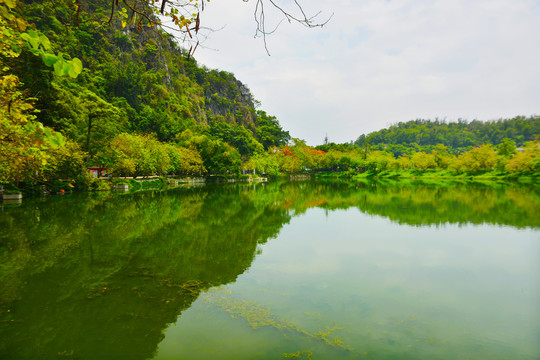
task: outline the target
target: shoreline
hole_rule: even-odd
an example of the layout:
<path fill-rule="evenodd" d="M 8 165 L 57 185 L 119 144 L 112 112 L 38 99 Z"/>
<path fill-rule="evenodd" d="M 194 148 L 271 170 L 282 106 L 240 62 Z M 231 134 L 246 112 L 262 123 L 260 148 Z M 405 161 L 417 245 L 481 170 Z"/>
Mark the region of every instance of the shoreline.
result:
<path fill-rule="evenodd" d="M 344 181 L 355 183 L 363 183 L 367 181 L 399 181 L 438 182 L 505 183 L 516 183 L 540 185 L 540 174 L 530 174 L 518 176 L 505 173 L 488 172 L 480 174 L 454 174 L 446 171 L 393 171 L 371 172 L 321 172 L 283 173 L 277 176 L 229 175 L 187 176 L 168 176 L 164 177 L 152 176 L 134 178 L 130 177 L 121 177 L 111 178 L 107 177 L 93 178 L 89 186 L 81 188 L 72 180 L 57 181 L 49 184 L 37 184 L 33 185 L 23 184 L 19 190 L 13 190 L 14 186 L 7 185 L 0 189 L 0 199 L 5 194 L 19 193 L 27 197 L 50 195 L 61 195 L 73 192 L 116 191 L 131 191 L 164 189 L 189 184 L 222 183 L 262 183 L 272 181 L 306 181 L 321 180 Z"/>

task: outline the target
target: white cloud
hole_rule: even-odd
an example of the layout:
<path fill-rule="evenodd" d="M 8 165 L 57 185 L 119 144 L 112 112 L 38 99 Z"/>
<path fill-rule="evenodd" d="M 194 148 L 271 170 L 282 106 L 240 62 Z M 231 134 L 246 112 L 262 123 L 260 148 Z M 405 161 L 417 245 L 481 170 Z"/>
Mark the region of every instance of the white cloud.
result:
<path fill-rule="evenodd" d="M 267 38 L 271 56 L 266 55 L 262 39 L 254 39 L 255 24 L 252 13 L 255 1 L 243 2 L 211 1 L 201 19 L 215 28 L 226 25 L 224 29 L 213 34 L 205 45 L 219 51 L 200 48 L 195 55 L 198 61 L 210 67 L 232 72 L 251 89 L 254 96 L 262 102 L 262 108 L 279 119 L 284 128 L 313 145 L 320 144 L 327 132 L 331 141 L 344 142 L 356 139 L 359 135 L 380 129 L 392 123 L 418 118 L 479 119 L 485 120 L 522 115 L 540 114 L 540 20 L 540 5 L 538 1 L 528 0 L 427 1 L 421 0 L 338 0 L 331 2 L 319 0 L 301 1 L 307 12 L 314 13 L 322 9 L 321 19 L 334 12 L 332 20 L 324 28 L 306 29 L 296 24 L 282 23 L 276 33 Z M 270 20 L 278 19 L 278 15 L 268 13 Z"/>

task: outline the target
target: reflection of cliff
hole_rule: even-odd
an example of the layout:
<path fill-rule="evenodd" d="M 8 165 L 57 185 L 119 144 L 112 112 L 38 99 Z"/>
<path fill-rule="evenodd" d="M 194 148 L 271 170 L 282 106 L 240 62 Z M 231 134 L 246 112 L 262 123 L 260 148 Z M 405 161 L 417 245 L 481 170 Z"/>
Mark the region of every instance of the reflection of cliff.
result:
<path fill-rule="evenodd" d="M 274 204 L 279 193 L 244 187 L 222 187 L 216 190 L 208 188 L 171 191 L 164 193 L 147 193 L 97 198 L 86 195 L 48 199 L 45 203 L 27 201 L 23 206 L 0 214 L 0 227 L 7 230 L 0 235 L 0 312 L 0 359 L 38 358 L 143 359 L 151 357 L 161 339 L 163 330 L 196 299 L 202 289 L 233 281 L 251 265 L 258 246 L 277 234 L 284 223 L 290 221 L 287 212 Z"/>

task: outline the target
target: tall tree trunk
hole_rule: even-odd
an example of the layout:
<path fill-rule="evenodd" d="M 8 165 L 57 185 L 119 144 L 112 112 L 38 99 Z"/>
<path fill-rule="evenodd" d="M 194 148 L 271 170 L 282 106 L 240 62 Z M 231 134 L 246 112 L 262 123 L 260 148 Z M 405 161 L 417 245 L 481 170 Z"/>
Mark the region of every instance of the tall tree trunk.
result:
<path fill-rule="evenodd" d="M 93 121 L 92 121 L 95 116 L 94 114 L 89 114 L 88 117 L 88 126 L 86 144 L 86 150 L 90 159 L 91 156 L 90 149 L 90 147 L 91 132 L 93 125 Z"/>

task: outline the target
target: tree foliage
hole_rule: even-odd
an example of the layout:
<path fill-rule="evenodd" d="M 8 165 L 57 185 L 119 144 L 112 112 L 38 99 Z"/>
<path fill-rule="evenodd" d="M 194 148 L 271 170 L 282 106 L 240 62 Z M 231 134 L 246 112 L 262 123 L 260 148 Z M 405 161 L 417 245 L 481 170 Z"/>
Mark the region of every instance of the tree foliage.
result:
<path fill-rule="evenodd" d="M 36 121 L 34 103 L 36 99 L 28 96 L 26 92 L 21 90 L 23 84 L 17 75 L 12 73 L 12 67 L 17 66 L 17 62 L 26 44 L 31 54 L 40 56 L 45 66 L 54 66 L 54 71 L 57 76 L 69 75 L 73 79 L 81 72 L 82 67 L 79 59 L 66 60 L 61 53 L 54 55 L 49 39 L 40 32 L 28 28 L 28 23 L 22 18 L 18 12 L 16 0 L 1 0 L 0 5 L 0 58 L 3 64 L 0 73 L 0 183 L 10 182 L 17 184 L 24 181 L 33 183 L 82 173 L 79 159 L 84 155 L 75 143 L 69 142 L 60 134 Z"/>
<path fill-rule="evenodd" d="M 77 154 L 85 152 L 86 163 L 111 168 L 117 173 L 144 175 L 152 173 L 205 173 L 239 172 L 242 162 L 264 151 L 260 138 L 268 144 L 286 144 L 289 134 L 283 131 L 275 118 L 255 111 L 255 101 L 248 88 L 228 72 L 212 70 L 200 66 L 162 29 L 152 9 L 154 2 L 140 1 L 109 2 L 60 0 L 44 2 L 0 0 L 1 16 L 0 55 L 12 77 L 3 78 L 3 102 L 14 119 L 21 113 L 27 124 L 14 130 L 14 120 L 9 123 L 12 139 L 18 130 L 21 143 L 4 153 L 5 158 L 15 159 L 14 153 L 28 155 L 21 148 L 36 148 L 22 144 L 23 140 L 30 144 L 42 133 L 65 137 L 78 144 Z M 166 9 L 167 15 L 178 18 L 186 33 L 193 30 L 189 16 L 180 16 L 180 2 L 172 2 Z M 193 136 L 183 148 L 175 140 L 186 131 Z M 20 171 L 16 178 L 21 181 L 31 181 L 31 171 Z M 186 2 L 183 10 L 201 7 L 202 2 Z M 4 173 L 14 177 L 13 169 L 4 166 Z M 8 117 L 2 119 L 7 137 Z M 48 176 L 61 176 L 56 172 L 50 171 Z M 148 156 L 160 159 L 151 163 Z M 35 164 L 48 161 L 46 156 Z M 265 131 L 256 131 L 263 125 Z"/>
<path fill-rule="evenodd" d="M 193 49 L 185 50 L 161 27 L 155 13 L 157 3 L 144 0 L 109 1 L 79 0 L 28 1 L 0 0 L 0 57 L 2 61 L 0 91 L 0 181 L 40 183 L 53 179 L 82 177 L 84 165 L 98 165 L 120 175 L 145 176 L 155 174 L 239 174 L 242 170 L 268 174 L 323 171 L 367 172 L 373 174 L 384 172 L 448 170 L 457 174 L 477 174 L 493 171 L 519 176 L 538 173 L 538 149 L 535 140 L 540 132 L 540 117 L 520 117 L 483 123 L 478 121 L 450 123 L 443 121 L 417 120 L 399 124 L 358 138 L 354 144 L 329 143 L 313 148 L 283 130 L 277 118 L 255 108 L 258 104 L 248 88 L 231 73 L 199 66 L 193 57 Z M 196 34 L 203 2 L 175 0 L 163 10 L 187 36 Z M 313 20 L 302 16 L 289 18 L 296 21 Z M 264 6 L 264 1 L 256 1 L 257 6 Z"/>
<path fill-rule="evenodd" d="M 176 145 L 168 143 L 162 143 L 150 135 L 142 135 L 123 133 L 112 139 L 110 145 L 111 159 L 109 163 L 111 167 L 110 170 L 114 175 L 133 176 L 146 176 L 158 174 L 162 175 L 171 174 L 199 174 L 206 172 L 200 155 L 196 150 L 180 147 Z"/>
<path fill-rule="evenodd" d="M 412 121 L 398 123 L 387 128 L 358 137 L 354 144 L 362 147 L 368 144 L 372 146 L 385 146 L 387 150 L 392 151 L 396 156 L 420 150 L 430 151 L 432 147 L 441 144 L 448 147 L 453 153 L 458 153 L 475 146 L 486 144 L 499 145 L 505 138 L 514 141 L 517 146 L 522 146 L 525 142 L 534 140 L 540 133 L 540 116 L 525 117 L 519 116 L 514 118 L 483 122 L 476 120 L 469 122 L 462 120 L 455 122 L 447 122 L 443 120 L 427 120 L 419 119 Z"/>
<path fill-rule="evenodd" d="M 263 145 L 265 150 L 268 150 L 270 147 L 277 146 L 277 147 L 286 145 L 291 138 L 289 132 L 283 130 L 278 121 L 276 117 L 268 115 L 265 111 L 259 110 L 257 113 L 257 127 L 256 132 L 257 138 L 262 145 Z"/>

